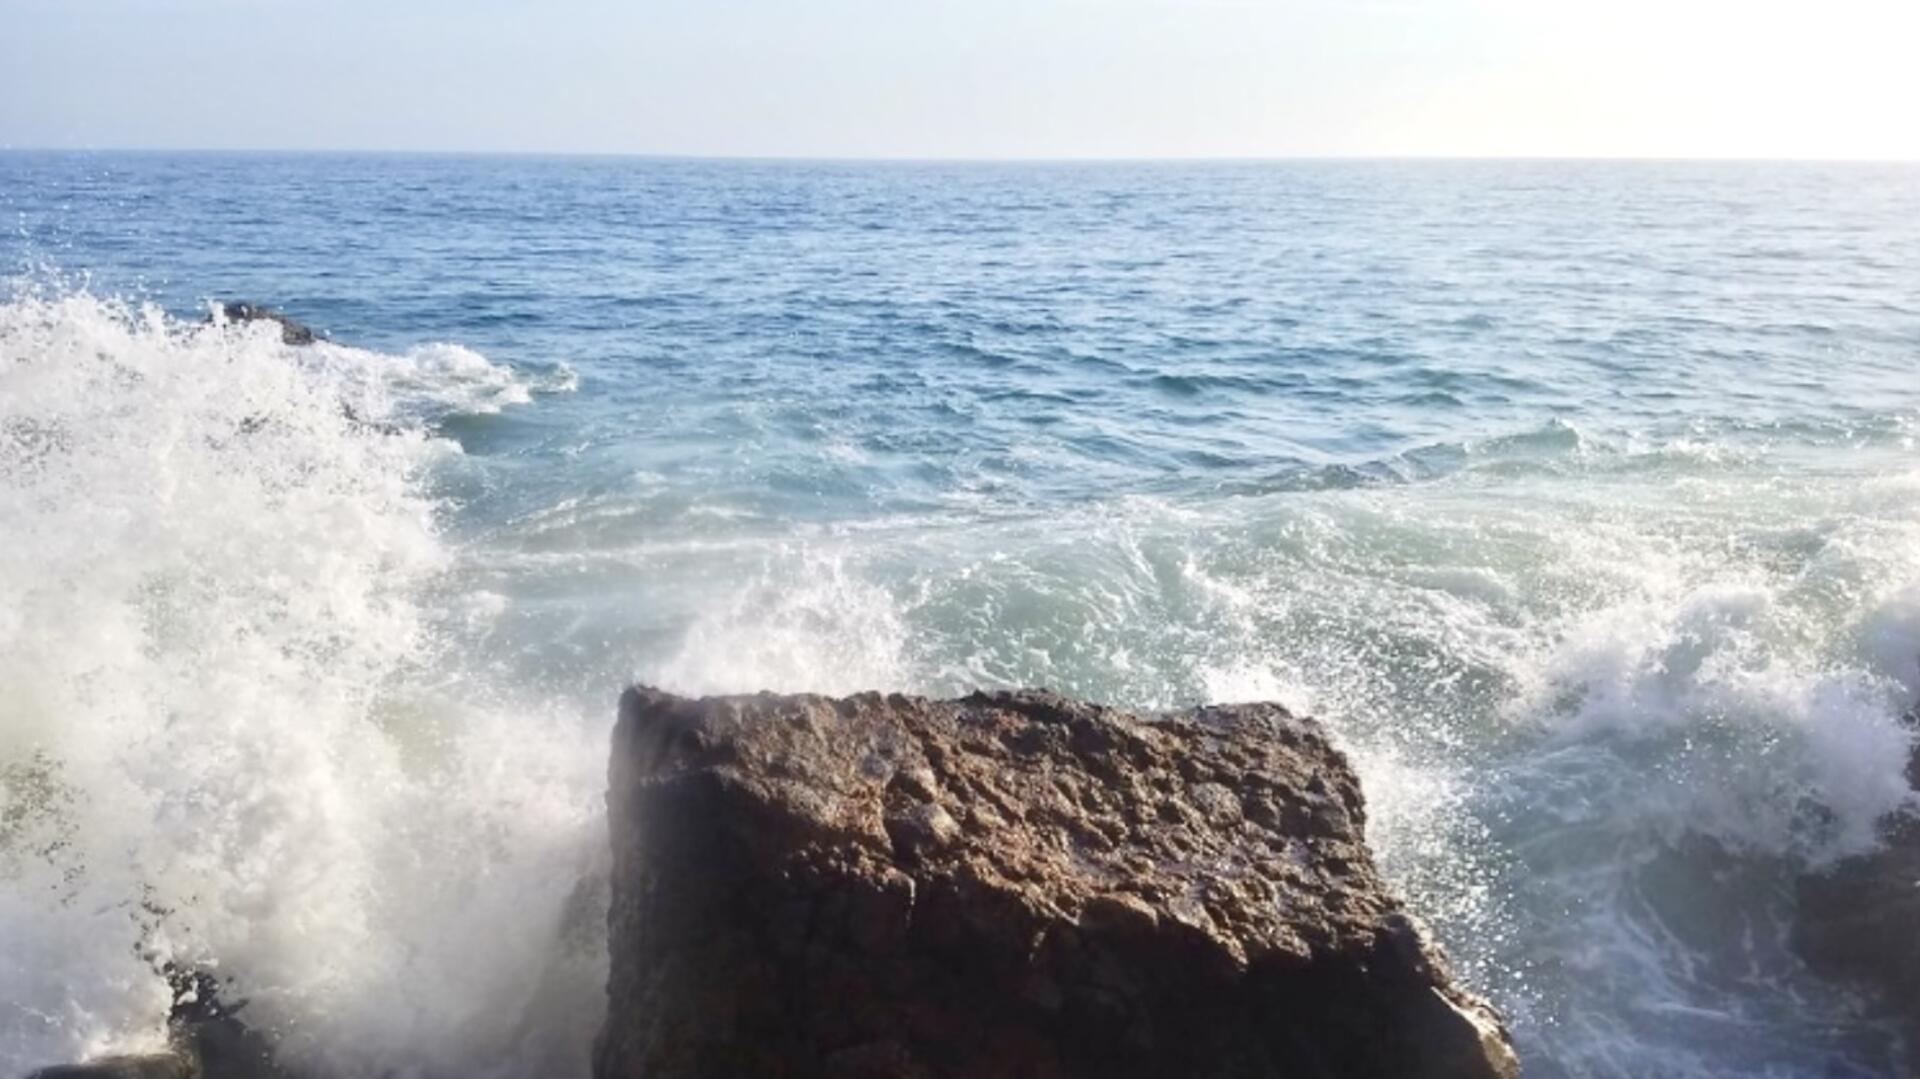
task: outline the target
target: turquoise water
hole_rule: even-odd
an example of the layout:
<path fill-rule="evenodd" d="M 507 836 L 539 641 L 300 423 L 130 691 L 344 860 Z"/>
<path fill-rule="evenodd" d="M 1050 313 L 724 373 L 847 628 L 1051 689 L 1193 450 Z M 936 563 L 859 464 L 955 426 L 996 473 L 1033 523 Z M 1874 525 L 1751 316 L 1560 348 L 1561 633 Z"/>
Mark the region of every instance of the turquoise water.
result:
<path fill-rule="evenodd" d="M 166 999 L 135 948 L 221 965 L 295 1054 L 349 1074 L 578 1075 L 600 992 L 590 895 L 607 726 L 619 687 L 636 677 L 691 692 L 1043 685 L 1134 708 L 1274 697 L 1325 718 L 1362 772 L 1380 857 L 1475 986 L 1508 1012 L 1531 1076 L 1892 1075 L 1905 1065 L 1873 1011 L 1804 971 L 1781 941 L 1796 872 L 1873 842 L 1872 821 L 1907 802 L 1903 709 L 1920 689 L 1920 167 L 1496 162 L 1036 165 L 835 164 L 512 158 L 0 153 L 0 454 L 0 765 L 15 814 L 1 824 L 0 1061 L 20 1066 L 154 1038 Z M 331 335 L 334 344 L 292 351 L 266 329 L 202 326 L 212 297 L 273 303 Z"/>

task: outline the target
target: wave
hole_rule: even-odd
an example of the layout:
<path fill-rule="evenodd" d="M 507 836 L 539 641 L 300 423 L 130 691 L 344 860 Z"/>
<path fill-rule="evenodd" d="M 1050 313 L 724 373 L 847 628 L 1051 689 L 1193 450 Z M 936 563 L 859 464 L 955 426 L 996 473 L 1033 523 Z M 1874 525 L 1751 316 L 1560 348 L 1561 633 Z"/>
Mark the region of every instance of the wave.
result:
<path fill-rule="evenodd" d="M 642 673 L 683 690 L 884 687 L 939 693 L 1030 683 L 1137 708 L 1273 698 L 1328 720 L 1360 771 L 1370 804 L 1369 834 L 1388 872 L 1433 921 L 1467 976 L 1514 1016 L 1531 1074 L 1720 1074 L 1732 1067 L 1791 1075 L 1890 1068 L 1895 1039 L 1843 993 L 1808 974 L 1787 945 L 1794 876 L 1875 843 L 1877 820 L 1915 804 L 1904 773 L 1915 735 L 1902 715 L 1920 691 L 1920 490 L 1905 472 L 1828 471 L 1783 489 L 1774 461 L 1737 452 L 1684 452 L 1675 466 L 1511 477 L 1298 491 L 1272 498 L 1161 499 L 1135 496 L 967 526 L 841 530 L 729 551 L 695 606 L 679 605 L 673 641 Z M 1644 449 L 1558 428 L 1473 453 L 1633 454 Z"/>
<path fill-rule="evenodd" d="M 427 346 L 396 357 L 334 345 L 290 349 L 271 327 L 206 325 L 83 293 L 16 297 L 0 307 L 0 682 L 0 1071 L 158 1045 L 172 996 L 159 968 L 170 962 L 212 970 L 291 1060 L 343 1075 L 579 1075 L 602 984 L 594 918 L 580 916 L 575 889 L 598 855 L 597 794 L 604 762 L 595 729 L 556 701 L 530 700 L 465 663 L 458 634 L 422 597 L 458 566 L 427 479 L 458 447 L 431 434 L 431 417 L 522 401 L 532 388 L 514 372 L 457 346 Z"/>
<path fill-rule="evenodd" d="M 564 389 L 448 344 L 391 355 L 339 346 L 292 350 L 265 327 L 214 327 L 78 292 L 0 305 L 0 684 L 0 1067 L 16 1068 L 157 1042 L 170 999 L 160 962 L 213 966 L 290 1056 L 344 1075 L 579 1075 L 603 996 L 595 895 L 607 697 L 628 674 L 683 691 L 896 689 L 937 694 L 1028 683 L 1137 708 L 1271 698 L 1326 718 L 1360 769 L 1383 867 L 1433 921 L 1468 976 L 1514 1016 L 1531 1075 L 1821 1073 L 1836 1061 L 1883 1061 L 1887 1039 L 1797 965 L 1783 941 L 1794 874 L 1873 843 L 1875 819 L 1913 803 L 1902 772 L 1913 735 L 1901 713 L 1920 691 L 1920 477 L 1909 459 L 1910 416 L 1616 432 L 1559 422 L 1175 498 L 1125 494 L 1037 510 L 988 498 L 896 517 L 797 525 L 766 503 L 715 501 L 650 472 L 602 490 L 532 493 L 466 547 L 450 539 L 436 475 L 460 459 L 443 420 Z"/>
<path fill-rule="evenodd" d="M 1216 489 L 1223 493 L 1244 496 L 1410 485 L 1458 478 L 1503 483 L 1517 480 L 1585 478 L 1602 481 L 1725 476 L 1739 473 L 1785 453 L 1805 455 L 1838 448 L 1894 457 L 1907 452 L 1917 420 L 1912 413 L 1896 412 L 1821 421 L 1654 424 L 1641 429 L 1595 429 L 1555 419 L 1531 428 L 1454 441 L 1429 443 L 1374 458 L 1331 462 L 1300 461 L 1253 478 L 1225 480 Z"/>

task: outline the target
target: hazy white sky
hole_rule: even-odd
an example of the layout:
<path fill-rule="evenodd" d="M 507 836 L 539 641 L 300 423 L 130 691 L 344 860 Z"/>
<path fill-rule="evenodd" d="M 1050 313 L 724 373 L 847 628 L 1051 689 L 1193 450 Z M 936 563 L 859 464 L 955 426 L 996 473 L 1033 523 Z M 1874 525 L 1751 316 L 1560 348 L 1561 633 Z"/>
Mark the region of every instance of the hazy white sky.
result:
<path fill-rule="evenodd" d="M 1222 157 L 1312 155 L 1510 155 L 1920 158 L 1920 0 L 987 0 L 0 0 L 0 146 L 500 150 L 883 157 Z"/>

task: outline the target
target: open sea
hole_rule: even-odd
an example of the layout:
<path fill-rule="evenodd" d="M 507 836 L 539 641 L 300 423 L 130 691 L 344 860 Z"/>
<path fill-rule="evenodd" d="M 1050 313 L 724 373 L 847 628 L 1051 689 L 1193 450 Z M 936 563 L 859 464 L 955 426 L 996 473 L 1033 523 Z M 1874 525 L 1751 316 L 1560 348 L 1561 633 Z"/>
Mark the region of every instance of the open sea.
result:
<path fill-rule="evenodd" d="M 580 1077 L 604 997 L 601 813 L 615 698 L 634 679 L 688 692 L 890 689 L 932 694 L 1034 684 L 1137 709 L 1272 698 L 1324 719 L 1360 770 L 1382 866 L 1447 947 L 1463 980 L 1504 1009 L 1531 1077 L 1870 1077 L 1911 1074 L 1896 1036 L 1866 1003 L 1808 973 L 1785 944 L 1796 874 L 1875 843 L 1875 819 L 1909 804 L 1905 711 L 1920 688 L 1920 166 L 1417 161 L 1178 164 L 871 164 L 505 157 L 5 152 L 0 169 L 0 1074 L 162 1040 L 168 960 L 213 966 L 291 1060 L 343 1077 Z M 269 325 L 207 325 L 212 299 L 271 304 L 332 338 L 294 349 Z"/>

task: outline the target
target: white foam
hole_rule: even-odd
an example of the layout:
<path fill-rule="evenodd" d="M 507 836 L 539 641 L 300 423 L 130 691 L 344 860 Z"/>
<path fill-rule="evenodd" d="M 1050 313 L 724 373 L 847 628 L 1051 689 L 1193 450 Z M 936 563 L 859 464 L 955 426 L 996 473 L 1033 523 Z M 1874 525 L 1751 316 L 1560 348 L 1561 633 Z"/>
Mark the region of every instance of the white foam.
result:
<path fill-rule="evenodd" d="M 768 554 L 717 593 L 707 593 L 685 623 L 677 646 L 669 655 L 637 672 L 638 680 L 688 695 L 769 691 L 842 693 L 914 687 L 906 652 L 907 628 L 891 592 L 860 577 L 842 551 L 783 547 Z"/>
<path fill-rule="evenodd" d="M 1899 718 L 1911 692 L 1875 668 L 1910 672 L 1916 651 L 1899 658 L 1920 615 L 1914 594 L 1902 593 L 1865 616 L 1876 628 L 1852 635 L 1872 643 L 1868 654 L 1839 647 L 1849 627 L 1792 590 L 1797 579 L 1767 579 L 1744 569 L 1682 573 L 1649 558 L 1634 592 L 1618 602 L 1568 614 L 1531 654 L 1515 655 L 1512 669 L 1523 691 L 1507 703 L 1509 717 L 1547 727 L 1565 745 L 1606 740 L 1658 749 L 1669 759 L 1688 759 L 1672 785 L 1617 808 L 1618 826 L 1693 830 L 1745 847 L 1823 859 L 1873 846 L 1877 822 L 1911 798 L 1904 771 L 1913 736 Z M 1816 834 L 1807 831 L 1806 801 L 1831 813 Z"/>
<path fill-rule="evenodd" d="M 516 399 L 512 374 L 463 349 L 393 357 L 333 346 L 292 350 L 270 328 L 187 325 L 146 309 L 81 294 L 21 297 L 0 306 L 0 524 L 0 857 L 0 1072 L 158 1044 L 170 998 L 156 964 L 171 960 L 215 966 L 292 1059 L 345 1075 L 579 1074 L 600 988 L 598 948 L 560 943 L 570 894 L 600 847 L 596 803 L 604 761 L 594 726 L 467 680 L 417 596 L 452 565 L 422 479 L 449 447 L 404 421 L 428 397 L 460 409 Z"/>

